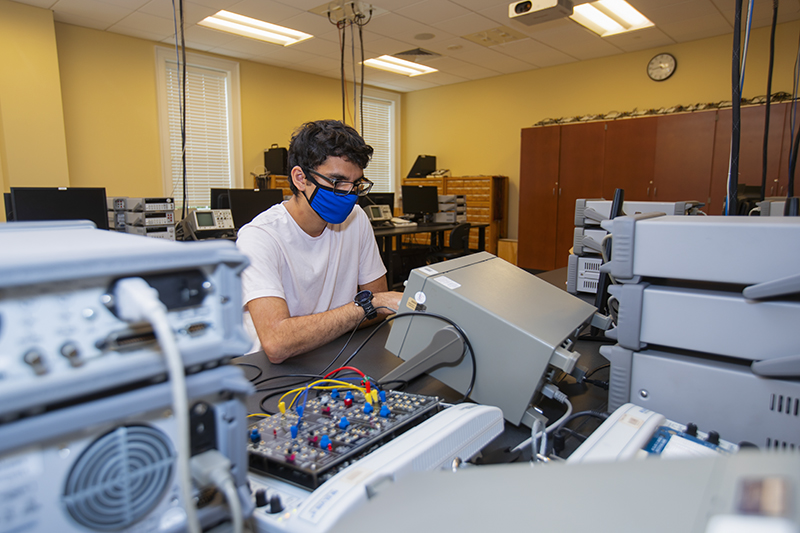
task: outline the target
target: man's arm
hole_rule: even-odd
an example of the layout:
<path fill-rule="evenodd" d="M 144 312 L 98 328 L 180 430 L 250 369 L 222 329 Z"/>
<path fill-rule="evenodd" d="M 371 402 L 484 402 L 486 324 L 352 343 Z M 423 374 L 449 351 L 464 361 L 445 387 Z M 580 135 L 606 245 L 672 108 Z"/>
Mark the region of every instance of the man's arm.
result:
<path fill-rule="evenodd" d="M 403 293 L 397 292 L 389 292 L 385 275 L 372 282 L 359 286 L 359 290 L 370 290 L 373 294 L 373 298 L 372 303 L 375 308 L 384 307 L 395 310 L 397 310 Z M 379 317 L 394 313 L 386 309 L 378 309 Z"/>
<path fill-rule="evenodd" d="M 306 316 L 291 317 L 285 300 L 277 297 L 266 297 L 251 300 L 247 305 L 262 347 L 271 363 L 278 364 L 293 356 L 308 352 L 333 340 L 355 327 L 364 316 L 364 311 L 352 302 L 328 311 Z M 397 292 L 387 292 L 386 277 L 382 277 L 358 288 L 372 290 L 374 295 L 373 303 L 375 307 L 384 306 L 397 309 L 402 294 Z M 391 314 L 387 309 L 381 309 L 378 314 L 383 315 Z"/>

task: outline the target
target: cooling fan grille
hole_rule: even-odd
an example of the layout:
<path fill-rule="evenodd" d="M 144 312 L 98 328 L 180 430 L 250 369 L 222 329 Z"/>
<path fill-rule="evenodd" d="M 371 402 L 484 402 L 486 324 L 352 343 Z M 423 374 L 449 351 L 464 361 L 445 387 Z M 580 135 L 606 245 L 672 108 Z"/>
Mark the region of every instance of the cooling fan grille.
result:
<path fill-rule="evenodd" d="M 92 530 L 110 531 L 128 527 L 147 515 L 161 499 L 169 486 L 175 458 L 175 454 L 170 440 L 163 432 L 148 426 L 137 425 L 120 427 L 94 441 L 81 455 L 72 468 L 65 487 L 63 501 L 70 515 L 80 524 Z"/>

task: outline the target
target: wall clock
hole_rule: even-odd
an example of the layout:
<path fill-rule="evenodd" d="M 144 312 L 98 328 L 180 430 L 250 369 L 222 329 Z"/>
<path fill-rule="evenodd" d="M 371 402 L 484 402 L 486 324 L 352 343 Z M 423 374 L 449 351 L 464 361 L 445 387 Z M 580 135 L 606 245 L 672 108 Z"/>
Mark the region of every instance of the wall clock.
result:
<path fill-rule="evenodd" d="M 648 63 L 647 68 L 647 73 L 650 78 L 655 81 L 663 81 L 669 78 L 675 72 L 677 64 L 675 57 L 668 53 L 661 53 L 652 58 Z"/>

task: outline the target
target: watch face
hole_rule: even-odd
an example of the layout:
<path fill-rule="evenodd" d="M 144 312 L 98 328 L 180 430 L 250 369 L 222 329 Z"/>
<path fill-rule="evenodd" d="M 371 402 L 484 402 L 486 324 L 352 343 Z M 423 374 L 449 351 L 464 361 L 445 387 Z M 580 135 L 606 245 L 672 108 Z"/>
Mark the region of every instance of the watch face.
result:
<path fill-rule="evenodd" d="M 676 68 L 676 61 L 675 57 L 667 53 L 663 53 L 657 55 L 650 60 L 647 67 L 648 76 L 655 81 L 663 81 L 669 78 L 674 72 Z"/>
<path fill-rule="evenodd" d="M 356 294 L 354 300 L 356 303 L 363 304 L 368 302 L 372 300 L 372 295 L 371 291 L 367 290 L 362 290 Z"/>

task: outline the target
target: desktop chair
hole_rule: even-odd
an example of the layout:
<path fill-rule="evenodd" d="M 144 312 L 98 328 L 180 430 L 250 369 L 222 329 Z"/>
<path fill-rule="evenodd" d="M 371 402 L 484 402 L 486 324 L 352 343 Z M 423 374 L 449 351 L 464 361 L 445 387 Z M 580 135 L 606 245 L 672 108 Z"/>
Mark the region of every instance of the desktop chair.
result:
<path fill-rule="evenodd" d="M 464 256 L 472 253 L 469 247 L 469 234 L 471 226 L 470 223 L 460 223 L 450 232 L 449 241 L 449 245 L 441 250 L 433 252 L 428 255 L 428 264 Z"/>

